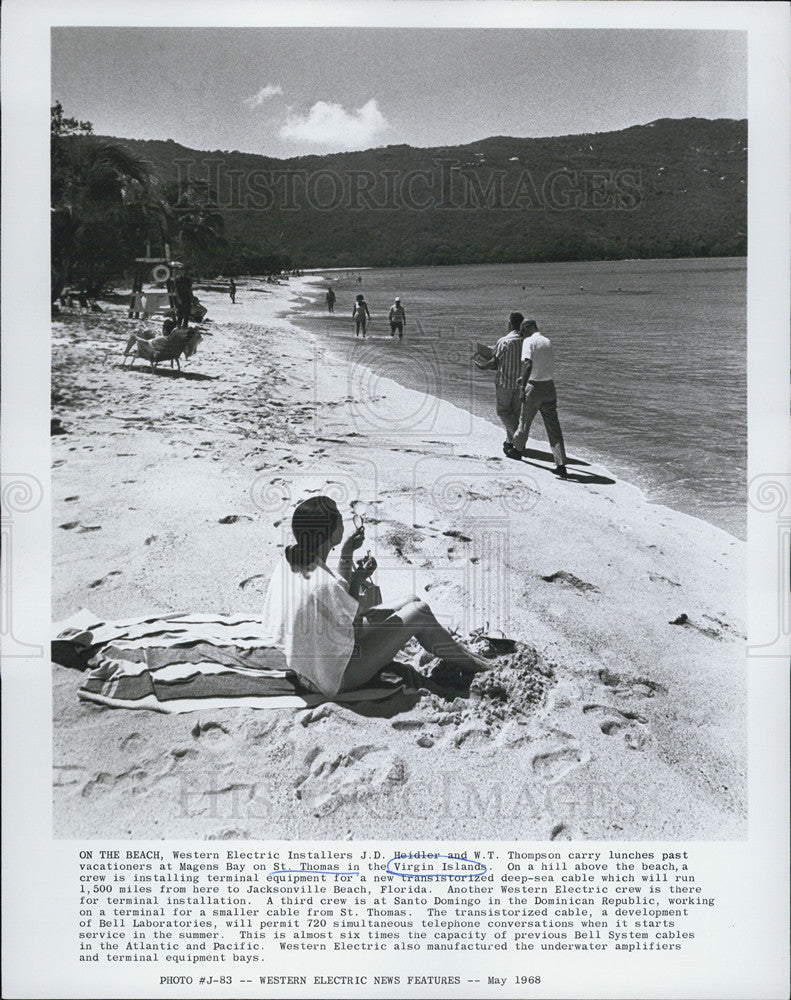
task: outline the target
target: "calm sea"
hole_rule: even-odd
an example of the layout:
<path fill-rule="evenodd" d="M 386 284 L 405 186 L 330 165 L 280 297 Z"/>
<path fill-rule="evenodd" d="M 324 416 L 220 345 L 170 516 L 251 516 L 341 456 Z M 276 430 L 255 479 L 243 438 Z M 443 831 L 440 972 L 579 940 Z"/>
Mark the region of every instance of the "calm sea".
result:
<path fill-rule="evenodd" d="M 466 266 L 327 272 L 317 282 L 317 298 L 301 303 L 300 323 L 332 339 L 334 350 L 354 352 L 357 348 L 350 316 L 355 294 L 363 291 L 374 319 L 369 329 L 383 373 L 408 387 L 429 391 L 498 424 L 493 404 L 492 375 L 470 367 L 471 348 L 476 340 L 491 344 L 506 331 L 508 314 L 515 309 L 535 319 L 554 344 L 560 417 L 569 452 L 604 463 L 613 473 L 642 487 L 649 498 L 715 523 L 742 539 L 746 532 L 746 259 L 734 258 Z M 391 341 L 387 315 L 394 296 L 399 294 L 408 315 L 404 342 Z M 337 291 L 336 314 L 328 316 L 323 295 L 329 284 Z M 534 437 L 546 437 L 539 417 L 533 425 Z"/>

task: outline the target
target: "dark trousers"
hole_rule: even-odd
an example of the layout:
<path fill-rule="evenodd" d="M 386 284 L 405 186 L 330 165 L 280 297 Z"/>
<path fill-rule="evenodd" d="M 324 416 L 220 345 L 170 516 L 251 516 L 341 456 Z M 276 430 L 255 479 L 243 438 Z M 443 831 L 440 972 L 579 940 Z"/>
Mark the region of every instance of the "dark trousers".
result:
<path fill-rule="evenodd" d="M 180 327 L 188 327 L 191 314 L 191 303 L 176 302 L 176 313 L 177 325 Z"/>
<path fill-rule="evenodd" d="M 523 451 L 529 436 L 531 424 L 537 413 L 541 413 L 554 459 L 558 466 L 565 466 L 566 458 L 563 437 L 558 417 L 556 392 L 553 380 L 530 382 L 526 385 L 522 403 L 518 428 L 513 438 L 514 447 L 519 451 Z"/>

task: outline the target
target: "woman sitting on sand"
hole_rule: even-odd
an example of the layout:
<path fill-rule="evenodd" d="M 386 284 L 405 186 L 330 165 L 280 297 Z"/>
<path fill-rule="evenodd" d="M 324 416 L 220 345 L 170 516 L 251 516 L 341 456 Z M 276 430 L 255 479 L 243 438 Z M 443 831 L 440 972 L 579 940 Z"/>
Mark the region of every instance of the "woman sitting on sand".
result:
<path fill-rule="evenodd" d="M 340 692 L 362 687 L 398 653 L 413 636 L 429 652 L 446 661 L 468 676 L 488 668 L 488 663 L 463 647 L 439 624 L 428 605 L 415 595 L 393 605 L 384 605 L 362 610 L 359 591 L 377 565 L 369 556 L 353 567 L 352 553 L 364 543 L 364 527 L 357 528 L 342 544 L 337 575 L 327 566 L 326 559 L 343 538 L 343 520 L 333 499 L 321 495 L 298 504 L 292 519 L 292 530 L 297 543 L 287 547 L 272 576 L 266 597 L 265 622 L 276 644 L 284 651 L 289 669 L 294 671 L 305 686 L 332 698 Z"/>

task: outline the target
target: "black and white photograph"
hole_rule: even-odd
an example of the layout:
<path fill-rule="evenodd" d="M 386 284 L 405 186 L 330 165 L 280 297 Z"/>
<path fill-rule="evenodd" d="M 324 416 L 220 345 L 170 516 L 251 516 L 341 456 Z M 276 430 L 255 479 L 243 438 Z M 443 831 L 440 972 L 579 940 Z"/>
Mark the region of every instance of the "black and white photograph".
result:
<path fill-rule="evenodd" d="M 191 16 L 189 3 L 116 19 L 43 5 L 49 50 L 38 54 L 48 98 L 48 137 L 40 99 L 30 125 L 37 165 L 29 183 L 43 199 L 30 218 L 47 245 L 28 250 L 23 218 L 4 184 L 4 425 L 15 429 L 29 379 L 31 458 L 3 437 L 4 659 L 14 706 L 25 664 L 35 662 L 43 719 L 39 756 L 52 758 L 44 835 L 69 860 L 83 930 L 66 961 L 105 995 L 159 996 L 613 996 L 648 987 L 660 960 L 668 975 L 644 995 L 678 997 L 697 942 L 712 955 L 737 899 L 718 885 L 729 857 L 754 857 L 756 829 L 787 823 L 781 771 L 755 775 L 756 696 L 765 706 L 766 755 L 783 761 L 780 681 L 787 670 L 789 522 L 787 264 L 787 176 L 754 154 L 787 111 L 787 80 L 765 122 L 753 117 L 757 46 L 744 4 L 654 4 L 588 5 L 575 22 L 563 4 L 380 4 L 296 4 L 292 18 L 264 3 Z M 689 974 L 699 996 L 745 995 L 725 966 Z M 768 967 L 746 980 L 774 998 L 785 960 L 767 937 Z M 548 958 L 575 951 L 569 980 L 547 979 Z M 788 38 L 788 10 L 755 17 L 764 39 L 772 22 Z M 772 207 L 765 178 L 786 177 Z M 25 545 L 35 517 L 42 558 Z M 31 297 L 45 325 L 24 322 Z M 25 631 L 31 608 L 45 632 Z M 781 894 L 768 907 L 784 926 Z M 756 816 L 765 796 L 780 810 Z"/>
<path fill-rule="evenodd" d="M 560 840 L 730 839 L 746 835 L 745 615 L 747 134 L 744 32 L 487 30 L 72 28 L 52 30 L 52 301 L 53 613 L 58 623 L 54 699 L 54 828 L 61 836 L 380 839 L 388 837 Z"/>

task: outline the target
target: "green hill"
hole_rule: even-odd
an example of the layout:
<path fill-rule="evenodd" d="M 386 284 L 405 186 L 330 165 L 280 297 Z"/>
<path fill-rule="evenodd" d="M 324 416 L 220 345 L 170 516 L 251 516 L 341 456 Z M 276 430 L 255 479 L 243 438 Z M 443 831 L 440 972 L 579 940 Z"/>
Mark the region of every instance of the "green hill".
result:
<path fill-rule="evenodd" d="M 664 119 L 614 132 L 546 138 L 493 137 L 460 146 L 424 149 L 400 146 L 282 160 L 234 151 L 196 151 L 169 141 L 112 138 L 149 163 L 160 184 L 188 178 L 210 181 L 225 219 L 226 234 L 232 241 L 261 251 L 285 254 L 301 267 L 373 266 L 695 256 L 736 256 L 746 254 L 747 125 L 745 121 L 692 119 Z"/>

